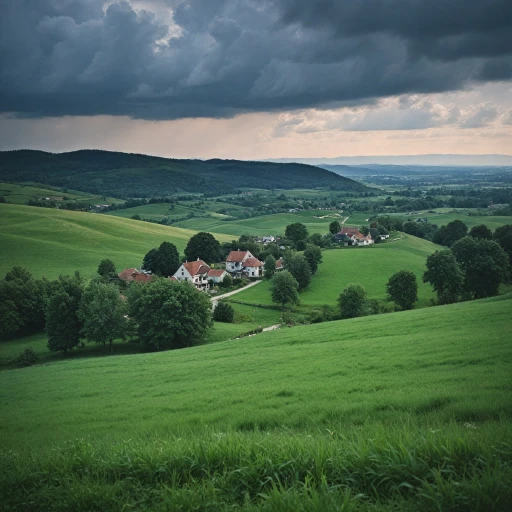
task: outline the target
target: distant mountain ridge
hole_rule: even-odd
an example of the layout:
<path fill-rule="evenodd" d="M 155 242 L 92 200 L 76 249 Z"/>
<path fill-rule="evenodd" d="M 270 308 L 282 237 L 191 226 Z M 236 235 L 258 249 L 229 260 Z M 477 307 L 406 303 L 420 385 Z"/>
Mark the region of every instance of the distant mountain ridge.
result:
<path fill-rule="evenodd" d="M 283 189 L 324 187 L 346 191 L 362 191 L 367 187 L 355 181 L 328 170 L 301 163 L 284 163 L 226 160 L 184 160 L 99 150 L 83 150 L 58 154 L 32 150 L 0 151 L 0 181 L 24 182 L 30 181 L 116 197 L 157 197 L 179 192 L 223 194 L 232 193 L 241 188 Z"/>
<path fill-rule="evenodd" d="M 397 155 L 391 156 L 387 155 L 383 156 L 343 156 L 331 158 L 287 158 L 273 159 L 270 161 L 279 162 L 291 162 L 304 163 L 312 165 L 366 165 L 370 164 L 391 165 L 445 166 L 463 166 L 467 167 L 476 166 L 512 166 L 512 155 L 497 154 L 464 155 L 462 154 L 425 154 L 421 155 Z"/>

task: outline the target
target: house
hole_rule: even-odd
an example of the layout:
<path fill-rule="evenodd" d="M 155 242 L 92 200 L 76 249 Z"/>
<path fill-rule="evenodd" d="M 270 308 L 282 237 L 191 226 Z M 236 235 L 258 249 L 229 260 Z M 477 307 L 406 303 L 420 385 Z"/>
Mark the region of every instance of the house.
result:
<path fill-rule="evenodd" d="M 208 274 L 212 269 L 203 261 L 197 258 L 197 261 L 183 263 L 178 269 L 172 277 L 179 281 L 190 281 L 196 288 L 204 291 L 208 289 L 209 282 L 208 279 Z"/>
<path fill-rule="evenodd" d="M 210 269 L 207 276 L 209 282 L 213 284 L 217 284 L 223 281 L 225 277 L 225 276 L 229 274 L 223 269 Z"/>
<path fill-rule="evenodd" d="M 150 273 L 139 270 L 135 268 L 128 268 L 117 275 L 119 279 L 125 282 L 134 282 L 145 283 L 150 281 L 154 278 Z"/>
<path fill-rule="evenodd" d="M 265 246 L 266 245 L 269 243 L 277 241 L 275 240 L 277 239 L 273 236 L 266 236 L 262 237 L 262 242 Z"/>
<path fill-rule="evenodd" d="M 341 234 L 339 233 L 333 236 L 333 241 L 337 242 L 340 245 L 348 246 L 346 245 L 352 245 L 353 241 L 347 234 Z"/>
<path fill-rule="evenodd" d="M 352 240 L 352 245 L 365 246 L 373 244 L 374 242 L 370 234 L 365 236 L 356 228 L 345 227 L 341 229 L 341 230 L 335 237 L 338 235 L 345 235 Z"/>
<path fill-rule="evenodd" d="M 261 277 L 262 271 L 263 263 L 256 258 L 248 251 L 241 251 L 231 251 L 226 260 L 226 269 L 228 272 L 236 277 Z"/>
<path fill-rule="evenodd" d="M 277 260 L 276 261 L 276 272 L 284 270 L 284 262 L 282 257 Z"/>

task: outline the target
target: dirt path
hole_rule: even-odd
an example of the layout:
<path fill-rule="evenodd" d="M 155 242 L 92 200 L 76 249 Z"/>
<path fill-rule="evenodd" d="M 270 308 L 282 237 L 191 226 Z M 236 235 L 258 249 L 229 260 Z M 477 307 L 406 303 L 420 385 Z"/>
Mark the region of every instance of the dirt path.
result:
<path fill-rule="evenodd" d="M 256 285 L 260 283 L 262 281 L 260 280 L 261 281 L 256 281 L 249 284 L 242 288 L 235 290 L 231 292 L 220 295 L 213 297 L 211 297 L 211 301 L 215 303 L 219 300 L 222 299 L 229 297 Z"/>
<path fill-rule="evenodd" d="M 348 216 L 344 218 L 341 222 L 341 224 L 343 224 L 347 221 L 349 217 Z"/>
<path fill-rule="evenodd" d="M 262 332 L 264 332 L 276 330 L 280 328 L 281 326 L 281 324 L 278 324 L 271 326 L 264 328 L 263 328 Z"/>

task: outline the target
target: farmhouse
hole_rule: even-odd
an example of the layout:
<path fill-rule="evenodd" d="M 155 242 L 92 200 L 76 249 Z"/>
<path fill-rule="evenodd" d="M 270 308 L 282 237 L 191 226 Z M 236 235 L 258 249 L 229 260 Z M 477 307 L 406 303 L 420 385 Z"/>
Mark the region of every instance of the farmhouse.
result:
<path fill-rule="evenodd" d="M 366 236 L 361 233 L 357 228 L 345 227 L 341 229 L 342 230 L 333 237 L 341 243 L 347 242 L 350 245 L 365 246 L 373 244 L 374 242 L 370 234 Z M 347 241 L 346 237 L 353 242 L 351 243 Z"/>
<path fill-rule="evenodd" d="M 277 239 L 273 236 L 263 236 L 262 238 L 262 242 L 265 246 L 266 245 L 269 243 L 277 241 L 275 240 Z"/>
<path fill-rule="evenodd" d="M 229 274 L 223 269 L 211 269 L 208 273 L 208 279 L 211 283 L 216 284 L 217 284 L 223 281 L 225 276 Z"/>
<path fill-rule="evenodd" d="M 280 271 L 284 269 L 284 264 L 283 259 L 282 257 L 277 260 L 276 261 L 276 271 Z"/>
<path fill-rule="evenodd" d="M 236 277 L 261 277 L 261 270 L 264 264 L 256 258 L 248 251 L 231 251 L 226 260 L 226 269 L 228 272 Z"/>
<path fill-rule="evenodd" d="M 202 260 L 198 259 L 197 261 L 190 262 L 186 262 L 181 265 L 173 276 L 177 281 L 189 281 L 198 289 L 205 291 L 208 289 L 209 282 L 208 279 L 208 274 L 212 269 Z"/>
<path fill-rule="evenodd" d="M 135 268 L 128 268 L 117 275 L 119 279 L 125 282 L 133 282 L 133 281 L 141 283 L 145 283 L 150 281 L 153 277 L 151 274 Z"/>

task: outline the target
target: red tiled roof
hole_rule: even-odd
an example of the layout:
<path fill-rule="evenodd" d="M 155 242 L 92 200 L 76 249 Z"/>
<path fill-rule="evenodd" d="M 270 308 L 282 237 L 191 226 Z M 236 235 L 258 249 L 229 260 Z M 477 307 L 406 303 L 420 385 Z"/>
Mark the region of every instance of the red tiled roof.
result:
<path fill-rule="evenodd" d="M 118 274 L 119 279 L 123 280 L 124 281 L 130 281 L 134 279 L 134 276 L 140 274 L 140 272 L 135 268 L 128 268 Z"/>
<path fill-rule="evenodd" d="M 144 283 L 150 281 L 153 277 L 152 275 L 141 273 L 134 275 L 132 280 L 136 282 Z"/>
<path fill-rule="evenodd" d="M 280 259 L 276 261 L 276 269 L 280 269 L 283 268 L 283 261 Z"/>
<path fill-rule="evenodd" d="M 248 251 L 231 251 L 228 256 L 226 260 L 228 262 L 243 262 L 246 257 L 247 257 Z"/>
<path fill-rule="evenodd" d="M 208 273 L 208 277 L 222 277 L 223 275 L 226 271 L 222 269 L 210 269 Z"/>
<path fill-rule="evenodd" d="M 196 275 L 208 273 L 210 269 L 210 268 L 205 262 L 201 260 L 196 261 L 183 263 L 183 265 L 190 274 L 192 276 L 196 276 Z"/>
<path fill-rule="evenodd" d="M 341 230 L 338 234 L 345 234 L 349 236 L 364 237 L 357 228 L 344 227 Z"/>
<path fill-rule="evenodd" d="M 249 257 L 251 258 L 247 258 L 243 263 L 243 266 L 246 267 L 259 267 L 263 266 L 263 263 L 256 258 L 254 257 Z"/>

